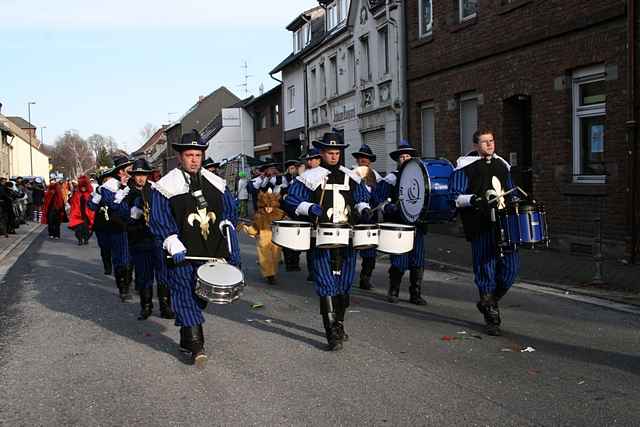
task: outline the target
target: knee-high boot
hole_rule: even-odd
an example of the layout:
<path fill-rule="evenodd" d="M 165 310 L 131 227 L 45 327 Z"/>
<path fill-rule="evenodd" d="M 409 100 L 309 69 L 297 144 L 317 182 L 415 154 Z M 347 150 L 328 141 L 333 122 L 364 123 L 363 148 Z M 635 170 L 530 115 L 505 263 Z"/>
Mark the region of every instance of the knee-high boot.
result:
<path fill-rule="evenodd" d="M 161 318 L 168 319 L 175 319 L 175 314 L 171 308 L 171 304 L 170 291 L 167 285 L 159 283 L 157 286 L 157 290 L 158 298 L 160 313 Z"/>
<path fill-rule="evenodd" d="M 387 301 L 391 303 L 397 303 L 399 298 L 399 291 L 403 273 L 397 268 L 392 265 L 389 269 L 389 288 L 388 292 Z"/>
<path fill-rule="evenodd" d="M 333 305 L 332 297 L 328 296 L 326 297 L 320 297 L 320 308 L 328 344 L 326 349 L 329 351 L 337 351 L 342 349 L 342 343 L 338 338 L 338 332 L 336 324 L 336 314 Z"/>
<path fill-rule="evenodd" d="M 426 305 L 428 302 L 421 297 L 421 290 L 423 278 L 424 268 L 414 268 L 410 270 L 410 289 L 409 287 L 410 294 L 410 302 L 417 305 Z"/>
<path fill-rule="evenodd" d="M 126 280 L 126 268 L 124 267 L 118 267 L 115 269 L 114 276 L 115 280 L 119 293 L 120 298 L 122 299 Z"/>
<path fill-rule="evenodd" d="M 139 291 L 141 310 L 138 320 L 145 320 L 151 316 L 153 308 L 153 301 L 152 303 L 153 295 L 153 288 L 144 288 Z"/>
<path fill-rule="evenodd" d="M 191 327 L 181 327 L 180 332 L 180 349 L 190 353 L 192 358 L 192 362 L 199 368 L 203 368 L 206 364 L 208 358 L 204 349 L 204 338 L 202 324 Z"/>
<path fill-rule="evenodd" d="M 346 311 L 350 304 L 350 295 L 346 294 L 341 295 L 337 295 L 332 298 L 336 315 L 336 325 L 337 337 L 339 341 L 343 342 L 348 341 L 349 337 L 346 333 L 344 327 L 344 323 Z"/>
<path fill-rule="evenodd" d="M 375 267 L 376 259 L 375 257 L 367 257 L 362 259 L 362 266 L 360 276 L 360 281 L 359 285 L 361 289 L 370 290 L 374 288 L 373 284 L 371 283 L 371 279 L 372 273 Z"/>
<path fill-rule="evenodd" d="M 109 276 L 112 272 L 112 266 L 111 251 L 107 249 L 101 249 L 100 251 L 104 269 L 104 274 Z"/>
<path fill-rule="evenodd" d="M 124 282 L 122 291 L 121 298 L 123 302 L 130 301 L 132 298 L 130 291 L 130 287 L 133 280 L 133 272 L 134 268 L 133 265 L 129 265 L 124 268 L 125 273 L 124 274 Z"/>

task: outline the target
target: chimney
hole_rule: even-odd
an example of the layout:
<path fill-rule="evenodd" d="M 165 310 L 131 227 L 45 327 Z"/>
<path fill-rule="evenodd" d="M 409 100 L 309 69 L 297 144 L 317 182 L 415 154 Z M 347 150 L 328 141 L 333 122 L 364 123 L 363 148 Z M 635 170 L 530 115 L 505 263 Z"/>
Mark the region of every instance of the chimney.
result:
<path fill-rule="evenodd" d="M 202 96 L 202 95 L 198 97 L 198 103 L 202 102 L 202 101 L 205 97 L 206 96 Z"/>

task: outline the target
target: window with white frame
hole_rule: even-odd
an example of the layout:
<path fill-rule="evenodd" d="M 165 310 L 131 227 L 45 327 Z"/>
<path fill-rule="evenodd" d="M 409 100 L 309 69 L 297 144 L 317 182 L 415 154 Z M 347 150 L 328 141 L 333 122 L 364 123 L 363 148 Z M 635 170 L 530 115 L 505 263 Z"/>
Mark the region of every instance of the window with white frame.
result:
<path fill-rule="evenodd" d="M 587 183 L 606 183 L 605 150 L 606 93 L 605 69 L 604 65 L 598 65 L 576 71 L 573 75 L 572 91 L 573 95 L 573 168 L 574 182 Z"/>
<path fill-rule="evenodd" d="M 462 22 L 476 17 L 477 13 L 478 0 L 458 0 L 459 14 L 459 21 Z"/>
<path fill-rule="evenodd" d="M 339 0 L 339 11 L 338 22 L 342 22 L 346 20 L 347 19 L 349 10 L 350 0 Z"/>
<path fill-rule="evenodd" d="M 422 106 L 421 111 L 422 139 L 422 157 L 436 157 L 435 144 L 435 111 L 433 103 L 429 103 Z"/>
<path fill-rule="evenodd" d="M 288 111 L 291 112 L 295 111 L 295 86 L 293 85 L 294 86 L 289 86 L 287 89 L 287 103 Z"/>
<path fill-rule="evenodd" d="M 293 37 L 294 53 L 298 53 L 300 51 L 310 43 L 310 24 L 305 24 L 299 29 L 293 33 Z"/>
<path fill-rule="evenodd" d="M 473 150 L 473 135 L 478 127 L 478 103 L 477 94 L 475 92 L 461 95 L 459 100 L 460 120 L 460 140 L 461 154 L 465 155 Z"/>
<path fill-rule="evenodd" d="M 420 37 L 424 37 L 428 36 L 432 34 L 433 19 L 432 8 L 432 0 L 419 0 L 419 33 Z"/>
<path fill-rule="evenodd" d="M 337 3 L 333 3 L 328 6 L 326 10 L 327 30 L 328 31 L 329 31 L 335 27 L 338 23 L 338 7 Z"/>

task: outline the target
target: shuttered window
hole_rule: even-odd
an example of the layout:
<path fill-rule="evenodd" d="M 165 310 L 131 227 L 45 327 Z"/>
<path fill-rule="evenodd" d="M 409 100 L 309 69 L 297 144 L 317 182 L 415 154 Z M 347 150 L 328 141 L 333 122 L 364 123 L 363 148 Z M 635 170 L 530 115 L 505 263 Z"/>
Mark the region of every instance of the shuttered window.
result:
<path fill-rule="evenodd" d="M 395 163 L 389 158 L 385 138 L 385 130 L 383 129 L 373 131 L 364 133 L 363 134 L 363 142 L 368 145 L 377 157 L 376 161 L 372 166 L 379 172 L 386 172 L 395 170 Z"/>

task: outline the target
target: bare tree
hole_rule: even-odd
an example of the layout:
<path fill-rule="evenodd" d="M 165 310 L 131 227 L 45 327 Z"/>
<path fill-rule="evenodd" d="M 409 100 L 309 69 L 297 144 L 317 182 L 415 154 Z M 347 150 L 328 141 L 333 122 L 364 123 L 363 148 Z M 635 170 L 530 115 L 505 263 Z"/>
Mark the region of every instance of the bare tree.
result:
<path fill-rule="evenodd" d="M 95 167 L 95 157 L 88 143 L 75 131 L 68 131 L 62 136 L 56 139 L 52 159 L 52 165 L 54 170 L 62 171 L 68 178 L 76 178 L 84 174 Z"/>
<path fill-rule="evenodd" d="M 147 123 L 140 131 L 140 135 L 143 141 L 144 142 L 145 142 L 150 139 L 153 134 L 160 128 L 150 123 Z"/>
<path fill-rule="evenodd" d="M 105 166 L 109 167 L 112 166 L 110 156 L 119 149 L 116 142 L 111 136 L 105 136 L 98 134 L 94 134 L 89 136 L 86 141 L 97 163 L 97 166 Z"/>

